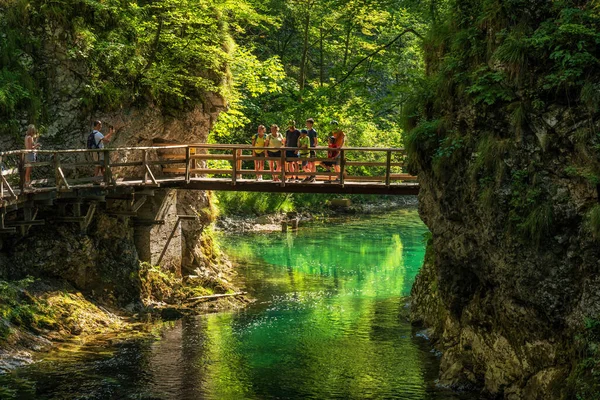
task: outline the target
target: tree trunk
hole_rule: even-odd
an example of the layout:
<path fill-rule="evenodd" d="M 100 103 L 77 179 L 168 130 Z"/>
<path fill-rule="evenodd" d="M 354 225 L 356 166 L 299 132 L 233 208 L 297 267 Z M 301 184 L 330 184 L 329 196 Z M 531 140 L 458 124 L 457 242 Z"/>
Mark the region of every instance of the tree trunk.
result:
<path fill-rule="evenodd" d="M 350 23 L 348 27 L 348 29 L 346 33 L 345 44 L 344 54 L 343 65 L 344 69 L 346 67 L 348 58 L 349 51 L 349 47 L 351 34 L 353 27 L 352 23 Z"/>
<path fill-rule="evenodd" d="M 320 33 L 319 39 L 320 57 L 320 72 L 319 70 L 320 85 L 322 88 L 324 81 L 324 60 L 323 39 L 323 35 L 324 37 L 322 21 L 321 23 L 320 28 L 319 34 Z"/>
<path fill-rule="evenodd" d="M 303 48 L 300 69 L 299 81 L 300 91 L 304 91 L 306 76 L 307 58 L 307 54 L 309 45 L 308 41 L 310 24 L 310 12 L 307 12 L 304 23 L 304 33 Z"/>

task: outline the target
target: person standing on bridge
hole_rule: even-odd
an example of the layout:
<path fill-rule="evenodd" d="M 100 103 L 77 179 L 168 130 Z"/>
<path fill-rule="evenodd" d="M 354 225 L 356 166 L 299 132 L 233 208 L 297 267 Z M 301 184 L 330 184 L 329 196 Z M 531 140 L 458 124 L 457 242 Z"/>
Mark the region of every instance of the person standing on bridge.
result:
<path fill-rule="evenodd" d="M 331 136 L 335 138 L 335 148 L 341 148 L 344 146 L 346 137 L 345 133 L 340 129 L 338 121 L 334 120 L 331 121 L 332 131 Z M 338 160 L 334 167 L 335 172 L 339 174 L 340 172 L 340 165 Z M 337 157 L 335 157 L 339 159 L 341 155 L 338 151 Z M 339 177 L 334 181 L 340 181 Z"/>
<path fill-rule="evenodd" d="M 308 136 L 308 132 L 306 129 L 302 129 L 301 134 L 298 140 L 298 147 L 300 148 L 299 153 L 299 159 L 308 159 L 310 155 L 310 140 Z M 308 161 L 302 161 L 298 163 L 302 166 L 304 172 L 311 172 L 308 165 Z M 302 182 L 309 182 L 311 177 L 307 176 Z"/>
<path fill-rule="evenodd" d="M 102 122 L 98 120 L 93 123 L 93 131 L 89 136 L 87 145 L 88 149 L 102 149 L 105 147 L 105 143 L 108 143 L 115 131 L 113 127 L 111 126 L 107 135 L 103 135 L 100 131 L 102 127 Z M 103 176 L 105 168 L 104 167 L 104 152 L 94 152 L 94 160 L 103 164 L 95 166 L 95 171 L 94 176 Z"/>
<path fill-rule="evenodd" d="M 271 172 L 280 172 L 282 167 L 280 164 L 281 150 L 279 149 L 283 146 L 284 140 L 281 134 L 277 125 L 273 124 L 270 128 L 271 132 L 267 137 L 266 144 L 268 155 L 270 159 L 269 161 L 270 167 Z M 279 177 L 276 175 L 272 175 L 272 181 L 279 181 Z"/>
<path fill-rule="evenodd" d="M 264 125 L 259 125 L 257 134 L 254 135 L 252 139 L 252 147 L 258 147 L 265 148 L 266 137 L 265 135 L 266 129 Z M 258 171 L 264 171 L 264 165 L 265 149 L 253 149 L 253 156 L 263 158 L 262 160 L 254 160 L 255 169 L 257 172 L 257 180 L 262 180 L 262 174 L 258 175 Z"/>
<path fill-rule="evenodd" d="M 35 150 L 40 148 L 40 146 L 37 142 L 38 132 L 34 124 L 30 124 L 27 129 L 25 139 L 25 150 Z M 32 166 L 25 167 L 24 188 L 31 188 L 31 176 Z M 30 164 L 36 162 L 37 154 L 33 151 L 25 154 L 25 158 L 24 160 L 25 164 Z"/>
<path fill-rule="evenodd" d="M 318 146 L 318 139 L 316 130 L 314 128 L 314 118 L 310 118 L 306 120 L 306 127 L 308 131 L 308 135 L 310 142 L 310 148 L 314 148 Z M 317 162 L 313 161 L 308 161 L 308 172 L 316 173 Z M 310 154 L 311 159 L 316 157 L 316 151 L 311 149 Z M 317 179 L 315 175 L 309 177 L 308 181 L 313 182 Z"/>
<path fill-rule="evenodd" d="M 286 171 L 292 174 L 288 180 L 290 182 L 295 179 L 296 181 L 300 180 L 298 176 L 293 176 L 293 174 L 298 172 L 297 160 L 293 160 L 298 157 L 298 149 L 290 149 L 286 151 Z M 288 130 L 286 131 L 286 135 L 285 146 L 289 148 L 298 148 L 298 140 L 300 136 L 300 131 L 296 128 L 296 124 L 294 120 L 290 120 L 288 124 Z"/>

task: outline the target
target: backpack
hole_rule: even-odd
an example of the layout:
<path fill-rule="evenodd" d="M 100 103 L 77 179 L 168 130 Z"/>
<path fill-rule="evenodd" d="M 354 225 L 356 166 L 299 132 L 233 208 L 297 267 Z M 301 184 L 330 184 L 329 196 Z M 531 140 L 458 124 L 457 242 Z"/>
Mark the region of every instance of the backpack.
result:
<path fill-rule="evenodd" d="M 99 149 L 99 145 L 96 143 L 95 136 L 95 131 L 92 131 L 89 135 L 87 139 L 87 148 L 90 149 Z"/>

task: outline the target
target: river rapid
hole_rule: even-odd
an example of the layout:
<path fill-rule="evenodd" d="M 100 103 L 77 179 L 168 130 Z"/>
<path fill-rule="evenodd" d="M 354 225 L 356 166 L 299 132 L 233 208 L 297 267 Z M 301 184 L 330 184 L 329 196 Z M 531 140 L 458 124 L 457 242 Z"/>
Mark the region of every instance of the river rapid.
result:
<path fill-rule="evenodd" d="M 334 219 L 312 223 L 294 232 L 227 234 L 222 239 L 222 248 L 238 266 L 239 276 L 255 303 L 240 311 L 184 318 L 160 329 L 160 340 L 132 340 L 108 346 L 90 346 L 50 353 L 41 361 L 0 377 L 0 398 L 29 399 L 438 399 L 457 399 L 468 398 L 436 386 L 439 357 L 432 351 L 430 345 L 407 321 L 407 297 L 424 256 L 423 235 L 427 232 L 414 207 L 379 215 Z"/>

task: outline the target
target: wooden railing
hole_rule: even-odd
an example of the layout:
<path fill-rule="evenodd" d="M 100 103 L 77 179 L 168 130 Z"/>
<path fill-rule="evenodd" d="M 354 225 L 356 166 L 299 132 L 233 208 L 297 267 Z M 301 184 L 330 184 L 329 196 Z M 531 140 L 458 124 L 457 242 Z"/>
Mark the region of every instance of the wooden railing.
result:
<path fill-rule="evenodd" d="M 177 180 L 188 183 L 198 179 L 229 179 L 231 186 L 246 178 L 261 175 L 270 176 L 279 182 L 273 184 L 284 186 L 297 183 L 286 182 L 286 178 L 314 176 L 322 183 L 331 181 L 340 185 L 352 182 L 361 182 L 388 186 L 417 179 L 403 171 L 405 154 L 402 148 L 368 148 L 350 147 L 338 149 L 339 157 L 335 160 L 327 157 L 328 147 L 311 148 L 315 155 L 309 158 L 289 158 L 286 154 L 287 150 L 297 151 L 297 148 L 269 149 L 282 152 L 278 157 L 255 157 L 253 150 L 270 150 L 244 145 L 207 144 L 189 144 L 152 147 L 58 150 L 20 150 L 0 152 L 0 199 L 16 198 L 30 189 L 25 184 L 25 169 L 31 168 L 31 190 L 70 190 L 77 187 L 95 185 L 111 186 L 122 185 L 158 185 L 162 182 Z M 317 172 L 285 172 L 285 164 L 291 161 L 321 164 L 338 160 L 339 172 L 322 168 Z M 258 171 L 248 165 L 251 161 L 265 161 L 265 170 Z M 26 162 L 26 154 L 36 152 L 37 162 Z M 270 160 L 279 165 L 279 170 L 268 170 Z M 94 168 L 102 168 L 100 176 L 94 176 Z"/>

